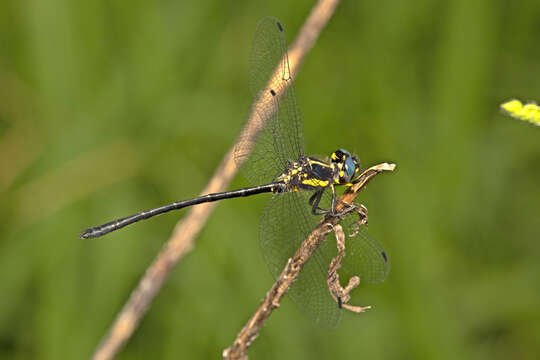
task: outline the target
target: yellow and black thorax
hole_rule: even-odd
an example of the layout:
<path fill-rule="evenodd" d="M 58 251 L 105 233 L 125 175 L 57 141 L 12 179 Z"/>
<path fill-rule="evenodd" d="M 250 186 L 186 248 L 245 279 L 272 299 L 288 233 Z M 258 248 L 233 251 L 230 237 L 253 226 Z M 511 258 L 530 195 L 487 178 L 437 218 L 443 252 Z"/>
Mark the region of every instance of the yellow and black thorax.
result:
<path fill-rule="evenodd" d="M 290 164 L 286 169 L 284 173 L 277 178 L 277 182 L 284 183 L 284 188 L 280 191 L 315 190 L 325 188 L 332 185 L 349 185 L 359 169 L 358 160 L 347 151 L 341 149 L 332 153 L 330 163 L 311 157 L 302 156 L 296 161 Z"/>

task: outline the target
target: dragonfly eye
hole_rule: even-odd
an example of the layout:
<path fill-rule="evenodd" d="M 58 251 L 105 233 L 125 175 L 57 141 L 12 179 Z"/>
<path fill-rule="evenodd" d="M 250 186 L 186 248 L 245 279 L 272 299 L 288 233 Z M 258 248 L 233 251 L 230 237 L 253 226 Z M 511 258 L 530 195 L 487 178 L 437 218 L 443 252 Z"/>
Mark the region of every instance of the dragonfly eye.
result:
<path fill-rule="evenodd" d="M 350 156 L 346 158 L 344 164 L 344 168 L 346 177 L 346 181 L 349 182 L 351 180 L 355 173 L 357 168 L 355 163 L 352 157 L 350 157 Z"/>

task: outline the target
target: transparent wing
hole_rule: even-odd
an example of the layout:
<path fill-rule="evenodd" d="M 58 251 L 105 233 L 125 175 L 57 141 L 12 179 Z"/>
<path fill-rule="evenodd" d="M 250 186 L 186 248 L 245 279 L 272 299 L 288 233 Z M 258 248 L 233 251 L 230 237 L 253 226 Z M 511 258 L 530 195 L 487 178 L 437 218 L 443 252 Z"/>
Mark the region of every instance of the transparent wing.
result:
<path fill-rule="evenodd" d="M 296 160 L 304 153 L 301 117 L 292 83 L 293 81 L 289 66 L 286 41 L 282 26 L 275 18 L 268 17 L 261 20 L 258 25 L 253 42 L 250 60 L 250 72 L 249 76 L 250 88 L 255 101 L 252 109 L 256 119 L 243 135 L 235 149 L 235 159 L 238 164 L 243 164 L 243 170 L 246 177 L 254 184 L 270 183 L 284 171 L 288 164 Z"/>
<path fill-rule="evenodd" d="M 382 282 L 385 280 L 390 270 L 390 266 L 388 257 L 382 246 L 372 237 L 369 234 L 364 225 L 357 229 L 355 227 L 359 217 L 356 214 L 352 213 L 343 219 L 340 223 L 346 235 L 346 255 L 342 262 L 342 269 L 350 275 L 359 275 L 361 283 L 370 283 L 374 284 Z M 336 248 L 335 235 L 331 232 L 321 247 L 321 252 L 327 260 L 331 259 L 337 252 Z M 321 202 L 323 207 L 328 209 L 330 207 L 331 197 L 330 191 L 326 191 Z"/>
<path fill-rule="evenodd" d="M 277 278 L 281 273 L 288 259 L 292 257 L 302 242 L 314 228 L 318 218 L 311 215 L 307 197 L 309 193 L 290 192 L 276 195 L 267 203 L 262 216 L 260 227 L 260 242 L 264 258 L 273 276 Z M 306 264 L 300 273 L 298 278 L 291 287 L 288 293 L 292 299 L 305 314 L 323 328 L 331 329 L 336 327 L 341 317 L 341 312 L 338 306 L 329 293 L 326 280 L 328 269 L 328 263 L 322 253 L 318 249 Z"/>
<path fill-rule="evenodd" d="M 341 223 L 345 232 L 347 237 L 346 242 L 346 255 L 342 262 L 343 270 L 352 275 L 359 275 L 361 282 L 374 284 L 382 282 L 385 280 L 390 270 L 390 266 L 388 258 L 383 248 L 374 238 L 370 236 L 364 225 L 359 228 L 356 235 L 351 237 L 350 235 L 353 231 L 352 227 L 353 223 L 357 220 L 357 216 L 353 214 L 344 219 Z"/>

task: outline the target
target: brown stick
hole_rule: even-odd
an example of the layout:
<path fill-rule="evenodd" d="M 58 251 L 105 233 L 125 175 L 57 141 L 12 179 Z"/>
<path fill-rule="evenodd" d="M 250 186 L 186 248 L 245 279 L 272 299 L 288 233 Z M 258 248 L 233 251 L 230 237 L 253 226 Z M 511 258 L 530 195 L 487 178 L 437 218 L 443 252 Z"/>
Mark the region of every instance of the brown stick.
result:
<path fill-rule="evenodd" d="M 281 298 L 296 279 L 300 271 L 315 251 L 325 239 L 327 234 L 338 224 L 341 219 L 339 217 L 328 214 L 323 218 L 312 232 L 304 241 L 293 257 L 289 260 L 281 274 L 255 312 L 238 334 L 236 339 L 232 345 L 223 351 L 223 358 L 228 360 L 237 359 L 247 359 L 247 351 L 249 347 L 258 335 L 263 325 L 275 308 L 279 307 Z M 371 179 L 382 171 L 392 171 L 396 168 L 394 164 L 383 163 L 372 167 L 366 170 L 360 175 L 356 184 L 348 189 L 340 198 L 336 209 L 338 212 L 342 210 L 345 203 L 352 203 L 362 188 L 364 188 Z"/>
<path fill-rule="evenodd" d="M 178 222 L 171 236 L 153 262 L 148 268 L 122 309 L 117 316 L 109 331 L 95 351 L 92 359 L 99 360 L 110 359 L 114 357 L 133 333 L 141 318 L 167 278 L 175 264 L 192 249 L 194 240 L 210 215 L 215 205 L 213 202 L 195 206 L 182 220 Z M 319 0 L 301 29 L 288 54 L 291 72 L 294 76 L 306 54 L 310 51 L 323 28 L 327 24 L 339 0 Z M 201 194 L 206 194 L 224 191 L 237 172 L 237 167 L 234 160 L 234 145 L 225 156 L 209 182 Z M 251 124 L 257 121 L 256 112 L 252 111 L 241 135 L 244 139 L 247 131 L 255 131 Z M 257 108 L 259 104 L 254 104 L 253 109 Z"/>
<path fill-rule="evenodd" d="M 333 231 L 335 235 L 338 254 L 330 261 L 327 277 L 327 283 L 330 294 L 339 306 L 343 308 L 356 313 L 360 313 L 365 311 L 371 309 L 371 306 L 356 306 L 347 304 L 351 297 L 350 292 L 360 284 L 360 276 L 355 275 L 350 278 L 346 287 L 342 287 L 340 282 L 338 270 L 341 268 L 341 263 L 346 254 L 345 234 L 340 224 L 338 224 L 333 227 Z M 358 225 L 361 226 L 365 225 L 367 218 L 365 217 L 359 220 Z"/>

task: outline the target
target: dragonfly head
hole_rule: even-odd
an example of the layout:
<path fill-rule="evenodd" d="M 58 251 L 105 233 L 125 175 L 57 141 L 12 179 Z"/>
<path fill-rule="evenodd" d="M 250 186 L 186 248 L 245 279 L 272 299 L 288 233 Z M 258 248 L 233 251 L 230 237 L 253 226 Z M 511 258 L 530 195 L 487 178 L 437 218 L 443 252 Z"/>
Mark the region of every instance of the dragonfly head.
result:
<path fill-rule="evenodd" d="M 334 171 L 334 183 L 341 185 L 346 185 L 351 183 L 351 181 L 360 170 L 360 165 L 359 161 L 357 157 L 352 155 L 346 150 L 342 149 L 339 149 L 331 154 L 331 165 Z"/>

